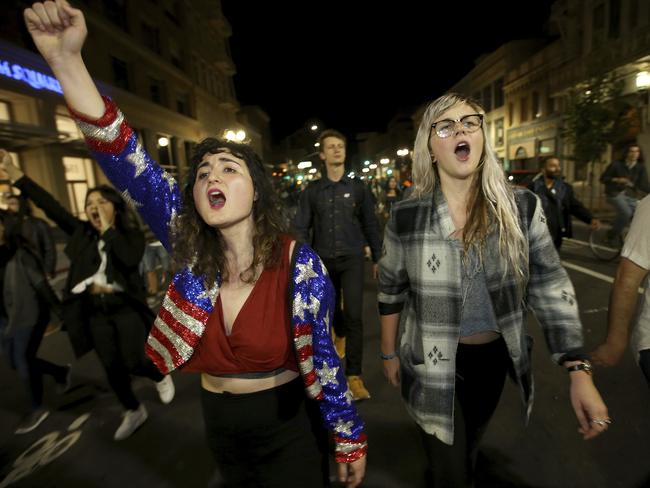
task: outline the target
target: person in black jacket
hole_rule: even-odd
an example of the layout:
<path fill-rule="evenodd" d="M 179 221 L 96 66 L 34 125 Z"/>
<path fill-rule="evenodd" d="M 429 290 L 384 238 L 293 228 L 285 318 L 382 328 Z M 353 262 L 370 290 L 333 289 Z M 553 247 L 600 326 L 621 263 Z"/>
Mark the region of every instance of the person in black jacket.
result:
<path fill-rule="evenodd" d="M 381 256 L 381 241 L 372 192 L 360 180 L 348 178 L 345 174 L 346 139 L 339 131 L 327 130 L 320 135 L 320 157 L 324 162 L 326 172 L 324 177 L 312 183 L 301 193 L 294 225 L 297 235 L 307 242 L 312 242 L 314 249 L 323 260 L 335 288 L 337 297 L 333 324 L 336 336 L 335 341 L 337 352 L 341 358 L 346 357 L 346 372 L 350 389 L 355 400 L 369 399 L 370 395 L 361 378 L 363 343 L 362 312 L 364 256 L 364 247 L 367 241 L 371 249 L 373 263 L 373 277 L 377 277 L 377 262 Z M 309 239 L 311 229 L 314 239 Z"/>
<path fill-rule="evenodd" d="M 16 435 L 30 432 L 39 426 L 49 414 L 49 410 L 43 406 L 43 375 L 51 375 L 58 384 L 60 393 L 67 391 L 71 382 L 71 366 L 62 366 L 38 357 L 37 353 L 52 313 L 60 317 L 60 301 L 49 284 L 39 256 L 26 235 L 27 221 L 23 215 L 8 215 L 4 222 L 3 240 L 11 257 L 6 265 L 2 294 L 8 320 L 3 336 L 3 346 L 11 367 L 16 370 L 25 386 L 31 402 L 31 408 L 15 430 Z"/>
<path fill-rule="evenodd" d="M 75 354 L 79 357 L 94 348 L 105 370 L 109 383 L 125 410 L 122 421 L 114 436 L 115 441 L 127 438 L 147 419 L 147 411 L 135 396 L 131 386 L 131 374 L 147 377 L 155 381 L 162 403 L 169 403 L 174 397 L 174 387 L 170 376 L 163 376 L 144 354 L 144 345 L 154 315 L 146 304 L 145 290 L 138 268 L 144 252 L 145 241 L 143 232 L 134 224 L 125 202 L 117 191 L 105 185 L 88 190 L 85 202 L 85 211 L 89 221 L 82 221 L 63 208 L 52 196 L 12 164 L 10 154 L 0 149 L 1 162 L 0 166 L 23 195 L 31 200 L 70 237 L 64 251 L 70 259 L 70 267 L 63 294 L 63 317 Z"/>
<path fill-rule="evenodd" d="M 57 252 L 51 228 L 45 220 L 33 216 L 32 210 L 28 200 L 18 195 L 9 195 L 6 200 L 8 213 L 9 212 L 23 217 L 23 233 L 28 240 L 32 243 L 32 249 L 36 251 L 48 276 L 53 277 L 56 271 L 56 266 Z"/>
<path fill-rule="evenodd" d="M 561 176 L 561 167 L 559 159 L 554 156 L 548 156 L 541 160 L 541 171 L 531 182 L 527 187 L 539 196 L 546 217 L 546 221 L 556 249 L 560 249 L 563 237 L 569 238 L 573 236 L 571 215 L 590 225 L 592 229 L 600 228 L 600 221 L 594 218 L 590 211 L 575 197 L 572 185 L 564 181 Z"/>
<path fill-rule="evenodd" d="M 600 180 L 605 186 L 607 201 L 616 209 L 616 217 L 613 224 L 610 237 L 615 238 L 621 235 L 622 231 L 632 218 L 638 202 L 646 194 L 650 191 L 650 186 L 647 173 L 642 156 L 640 145 L 632 144 L 627 147 L 625 161 L 613 161 L 602 174 Z"/>

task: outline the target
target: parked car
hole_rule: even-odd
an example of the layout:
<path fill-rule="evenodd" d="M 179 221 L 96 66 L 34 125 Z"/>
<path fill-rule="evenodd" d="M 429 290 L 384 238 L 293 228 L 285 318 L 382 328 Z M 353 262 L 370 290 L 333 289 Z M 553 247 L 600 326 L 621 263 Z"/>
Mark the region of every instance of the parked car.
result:
<path fill-rule="evenodd" d="M 525 188 L 529 185 L 532 180 L 539 172 L 538 170 L 524 169 L 520 169 L 516 170 L 511 170 L 506 172 L 506 175 L 509 182 L 515 186 Z"/>

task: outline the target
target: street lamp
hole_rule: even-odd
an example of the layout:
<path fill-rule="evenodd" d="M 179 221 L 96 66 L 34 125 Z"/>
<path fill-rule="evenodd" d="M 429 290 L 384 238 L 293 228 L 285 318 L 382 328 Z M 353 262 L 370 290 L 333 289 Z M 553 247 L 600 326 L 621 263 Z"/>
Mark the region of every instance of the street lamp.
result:
<path fill-rule="evenodd" d="M 650 73 L 647 71 L 642 71 L 636 74 L 635 83 L 637 90 L 641 97 L 641 111 L 642 123 L 645 124 L 647 117 L 643 117 L 644 111 L 648 111 L 649 100 L 648 91 L 650 87 Z"/>
<path fill-rule="evenodd" d="M 312 162 L 310 161 L 301 161 L 303 162 L 299 162 L 297 166 L 298 169 L 302 169 L 311 168 L 312 166 Z"/>
<path fill-rule="evenodd" d="M 226 129 L 224 132 L 224 138 L 229 141 L 233 141 L 241 143 L 245 141 L 246 137 L 246 132 L 243 130 L 237 130 L 237 131 L 230 129 Z"/>

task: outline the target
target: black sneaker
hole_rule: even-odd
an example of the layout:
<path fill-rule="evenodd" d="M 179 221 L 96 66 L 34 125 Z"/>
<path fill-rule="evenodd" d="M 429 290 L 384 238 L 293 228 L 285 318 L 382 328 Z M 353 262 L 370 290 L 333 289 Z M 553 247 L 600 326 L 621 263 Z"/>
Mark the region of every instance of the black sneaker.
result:
<path fill-rule="evenodd" d="M 41 407 L 27 415 L 20 423 L 16 429 L 14 434 L 24 434 L 32 431 L 38 427 L 49 415 L 49 410 Z"/>

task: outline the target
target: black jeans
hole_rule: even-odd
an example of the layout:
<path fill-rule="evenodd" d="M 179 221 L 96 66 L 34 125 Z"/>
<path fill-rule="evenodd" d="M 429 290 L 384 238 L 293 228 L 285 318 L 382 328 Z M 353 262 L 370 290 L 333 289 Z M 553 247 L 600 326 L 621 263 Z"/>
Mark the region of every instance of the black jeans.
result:
<path fill-rule="evenodd" d="M 451 488 L 468 487 L 472 486 L 479 442 L 495 410 L 502 392 L 510 359 L 505 343 L 502 338 L 490 343 L 478 345 L 459 344 L 456 359 L 455 403 L 454 408 L 454 443 L 450 446 L 444 443 L 420 429 L 429 466 L 427 486 L 439 488 L 447 487 Z"/>
<path fill-rule="evenodd" d="M 317 402 L 307 399 L 302 381 L 299 377 L 279 387 L 248 394 L 215 393 L 202 389 L 201 396 L 207 441 L 215 459 L 221 476 L 217 486 L 225 488 L 248 488 L 269 487 L 285 488 L 322 487 L 326 485 L 328 477 L 327 450 L 327 432 L 320 421 Z"/>
<path fill-rule="evenodd" d="M 151 360 L 145 357 L 144 350 L 146 338 L 146 327 L 140 315 L 119 296 L 113 295 L 89 295 L 91 305 L 90 330 L 95 349 L 104 368 L 110 385 L 124 408 L 132 411 L 139 407 L 139 402 L 135 396 L 131 387 L 131 374 L 146 377 L 156 382 L 161 381 L 164 376 L 160 373 Z"/>
<path fill-rule="evenodd" d="M 43 376 L 48 375 L 53 377 L 58 384 L 66 381 L 67 368 L 37 357 L 37 353 L 41 343 L 47 326 L 49 322 L 49 314 L 43 307 L 36 323 L 32 328 L 24 328 L 18 327 L 8 345 L 8 355 L 12 366 L 17 372 L 24 384 L 31 402 L 31 409 L 35 410 L 42 406 L 43 392 Z"/>
<path fill-rule="evenodd" d="M 344 256 L 331 259 L 323 259 L 336 293 L 336 300 L 333 324 L 336 335 L 340 337 L 346 337 L 346 375 L 360 375 L 362 371 L 363 347 L 363 325 L 362 320 L 364 273 L 364 258 L 362 254 L 358 256 Z"/>

